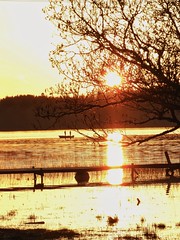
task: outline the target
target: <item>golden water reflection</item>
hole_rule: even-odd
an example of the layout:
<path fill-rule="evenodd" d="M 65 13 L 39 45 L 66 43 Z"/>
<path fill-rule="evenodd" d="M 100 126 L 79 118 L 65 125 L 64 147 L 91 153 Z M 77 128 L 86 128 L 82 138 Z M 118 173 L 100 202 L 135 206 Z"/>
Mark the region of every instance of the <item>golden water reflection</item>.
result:
<path fill-rule="evenodd" d="M 154 224 L 162 223 L 168 226 L 162 233 L 158 232 L 158 234 L 168 234 L 168 230 L 176 236 L 179 228 L 175 228 L 175 224 L 179 223 L 179 203 L 177 202 L 179 198 L 179 190 L 178 185 L 172 185 L 171 191 L 171 195 L 166 195 L 166 186 L 159 185 L 155 186 L 149 185 L 151 186 L 137 186 L 136 188 L 115 186 L 87 188 L 66 188 L 62 189 L 38 191 L 33 192 L 31 191 L 4 192 L 0 198 L 1 209 L 0 214 L 0 219 L 1 227 L 39 228 L 56 229 L 67 228 L 82 232 L 84 229 L 95 233 L 96 234 L 102 231 L 110 235 L 113 230 L 115 230 L 114 240 L 118 233 L 131 234 L 135 231 L 140 234 L 144 227 L 153 225 Z M 118 221 L 112 226 L 107 222 L 109 217 L 113 218 L 117 217 Z M 26 224 L 30 222 L 39 222 L 41 221 L 45 223 L 43 225 L 33 224 Z M 139 205 L 137 201 L 138 197 L 141 200 Z M 143 218 L 145 222 L 141 222 Z M 107 239 L 111 238 L 103 238 Z"/>
<path fill-rule="evenodd" d="M 107 165 L 110 166 L 119 166 L 123 164 L 124 160 L 123 152 L 121 144 L 119 141 L 122 139 L 122 135 L 115 133 L 113 136 L 112 133 L 109 137 L 110 140 L 107 143 Z M 114 170 L 109 170 L 107 173 L 107 181 L 111 184 L 115 185 L 116 184 L 120 184 L 122 183 L 123 175 L 123 169 L 112 169 Z M 115 137 L 114 139 L 112 138 Z"/>
<path fill-rule="evenodd" d="M 31 228 L 64 229 L 62 228 L 73 229 L 81 233 L 84 231 L 87 235 L 82 235 L 82 239 L 100 239 L 99 234 L 108 234 L 103 239 L 115 239 L 131 235 L 140 239 L 144 239 L 144 229 L 163 223 L 167 227 L 164 229 L 155 229 L 159 239 L 178 239 L 179 233 L 180 197 L 179 184 L 171 184 L 169 194 L 166 194 L 168 185 L 164 184 L 151 184 L 149 185 L 122 186 L 86 187 L 64 188 L 51 190 L 21 191 L 12 191 L 14 192 L 2 191 L 0 194 L 0 221 L 1 227 L 10 228 L 19 228 L 26 229 Z M 111 135 L 107 142 L 102 145 L 97 147 L 82 140 L 64 141 L 54 138 L 23 139 L 18 132 L 18 140 L 1 140 L 1 149 L 0 164 L 2 168 L 29 167 L 33 166 L 38 167 L 71 166 L 71 165 L 78 166 L 83 163 L 91 166 L 96 163 L 98 166 L 102 163 L 111 166 L 143 162 L 146 163 L 150 160 L 156 162 L 164 159 L 163 146 L 171 150 L 173 162 L 178 162 L 179 139 L 158 141 L 142 145 L 140 149 L 135 146 L 131 146 L 127 148 L 123 147 L 119 141 L 115 141 L 114 137 L 119 134 Z M 1 188 L 12 187 L 33 186 L 33 174 L 29 175 L 14 175 L 0 176 L 0 184 Z M 108 171 L 106 176 L 101 178 L 101 173 L 92 173 L 91 181 L 98 182 L 106 180 L 114 184 L 118 184 L 125 180 L 129 172 L 119 169 L 117 170 Z M 44 179 L 44 185 L 56 185 L 74 183 L 76 184 L 73 174 L 66 173 L 62 174 L 45 174 Z M 118 220 L 112 227 L 108 221 L 109 216 L 113 218 L 117 217 Z M 44 225 L 32 224 L 27 224 L 32 221 L 33 223 L 44 222 Z M 14 138 L 17 136 L 10 133 L 8 137 Z M 59 131 L 51 133 L 58 137 Z M 87 238 L 92 233 L 95 237 Z M 152 173 L 146 172 L 146 177 Z"/>

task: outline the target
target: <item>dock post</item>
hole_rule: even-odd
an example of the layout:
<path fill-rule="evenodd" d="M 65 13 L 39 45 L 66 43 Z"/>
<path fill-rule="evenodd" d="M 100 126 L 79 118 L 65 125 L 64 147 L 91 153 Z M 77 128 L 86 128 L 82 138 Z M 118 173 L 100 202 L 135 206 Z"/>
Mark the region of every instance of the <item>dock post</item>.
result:
<path fill-rule="evenodd" d="M 37 184 L 37 180 L 36 173 L 34 173 L 34 189 Z"/>
<path fill-rule="evenodd" d="M 171 163 L 169 155 L 167 151 L 165 151 L 166 160 L 167 160 L 169 166 L 170 167 L 166 169 L 166 176 L 173 177 L 174 175 L 174 171 L 172 167 L 172 163 Z"/>
<path fill-rule="evenodd" d="M 131 176 L 132 182 L 135 182 L 135 176 L 134 172 L 135 174 L 134 170 L 135 172 L 134 165 L 132 162 L 132 164 L 131 167 L 132 165 L 131 172 Z"/>
<path fill-rule="evenodd" d="M 37 179 L 35 171 L 33 174 L 34 174 L 34 190 L 37 183 Z M 34 169 L 34 165 L 32 168 Z"/>
<path fill-rule="evenodd" d="M 43 189 L 44 185 L 43 180 L 44 174 L 41 168 L 41 174 L 40 172 L 41 178 L 41 185 L 40 183 L 41 187 L 41 191 Z"/>
<path fill-rule="evenodd" d="M 43 180 L 44 174 L 42 169 L 41 167 L 40 171 L 36 172 L 34 171 L 34 192 L 36 188 L 37 189 L 41 189 L 41 192 L 43 190 L 44 186 Z M 37 175 L 40 175 L 41 179 L 41 181 L 39 185 L 37 182 Z M 33 168 L 34 169 L 34 165 Z"/>
<path fill-rule="evenodd" d="M 131 176 L 132 182 L 135 182 L 138 176 L 138 173 L 135 168 L 133 162 L 131 165 Z"/>

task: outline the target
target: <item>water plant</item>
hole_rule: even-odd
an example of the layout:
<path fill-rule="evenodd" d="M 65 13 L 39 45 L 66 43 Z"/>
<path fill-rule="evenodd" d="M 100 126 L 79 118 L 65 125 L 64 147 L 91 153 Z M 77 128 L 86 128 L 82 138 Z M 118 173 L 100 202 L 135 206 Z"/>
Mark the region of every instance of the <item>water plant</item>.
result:
<path fill-rule="evenodd" d="M 33 221 L 34 221 L 38 218 L 34 215 L 36 214 L 31 214 L 28 218 L 28 220 Z"/>
<path fill-rule="evenodd" d="M 160 224 L 156 224 L 152 225 L 155 227 L 156 230 L 156 228 L 161 229 L 165 229 L 166 227 L 166 225 L 162 223 L 158 223 Z"/>
<path fill-rule="evenodd" d="M 0 220 L 6 221 L 4 220 L 9 220 L 14 217 L 16 216 L 17 212 L 17 210 L 11 210 L 5 215 L 0 215 Z"/>
<path fill-rule="evenodd" d="M 148 228 L 147 227 L 144 231 L 144 234 L 143 235 L 148 239 L 158 239 L 158 237 L 156 233 L 152 230 L 151 230 Z"/>
<path fill-rule="evenodd" d="M 14 217 L 16 215 L 17 211 L 18 210 L 12 210 L 8 212 L 7 215 L 9 217 Z"/>
<path fill-rule="evenodd" d="M 119 238 L 119 236 L 117 240 L 139 240 L 143 239 L 136 236 L 135 237 L 133 236 L 128 235 L 124 236 Z"/>
<path fill-rule="evenodd" d="M 102 221 L 102 216 L 101 215 L 97 215 L 96 218 L 96 219 L 100 221 L 101 219 Z"/>
<path fill-rule="evenodd" d="M 109 226 L 112 226 L 118 223 L 119 219 L 116 215 L 114 217 L 108 216 L 108 217 L 107 221 Z"/>

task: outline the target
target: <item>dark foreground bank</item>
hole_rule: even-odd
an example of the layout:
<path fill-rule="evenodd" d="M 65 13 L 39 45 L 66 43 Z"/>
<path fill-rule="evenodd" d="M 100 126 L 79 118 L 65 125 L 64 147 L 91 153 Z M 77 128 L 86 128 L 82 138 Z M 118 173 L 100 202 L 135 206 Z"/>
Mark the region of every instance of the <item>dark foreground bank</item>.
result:
<path fill-rule="evenodd" d="M 31 229 L 27 230 L 13 229 L 4 229 L 0 228 L 0 240 L 39 240 L 52 239 L 50 240 L 61 238 L 73 239 L 75 237 L 79 237 L 80 235 L 80 234 L 72 230 L 65 229 L 57 230 L 51 231 L 53 230 L 39 229 Z"/>

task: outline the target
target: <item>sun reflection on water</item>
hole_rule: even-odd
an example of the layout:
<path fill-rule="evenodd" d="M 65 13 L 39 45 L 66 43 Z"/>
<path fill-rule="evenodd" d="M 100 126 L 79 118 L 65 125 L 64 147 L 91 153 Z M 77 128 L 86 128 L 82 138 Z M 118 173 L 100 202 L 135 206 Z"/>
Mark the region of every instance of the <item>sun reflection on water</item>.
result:
<path fill-rule="evenodd" d="M 107 150 L 107 165 L 110 166 L 119 166 L 123 164 L 123 154 L 122 147 L 120 143 L 120 142 L 122 139 L 122 135 L 119 133 L 115 132 L 108 135 Z M 111 169 L 113 170 L 109 170 L 107 174 L 107 180 L 109 183 L 114 185 L 123 183 L 122 182 L 123 176 L 123 170 L 121 169 Z"/>
<path fill-rule="evenodd" d="M 0 220 L 1 228 L 5 228 L 36 229 L 40 228 L 49 229 L 67 229 L 74 230 L 82 234 L 81 239 L 101 239 L 118 239 L 122 237 L 144 239 L 144 231 L 150 230 L 150 236 L 154 226 L 163 225 L 167 227 L 164 229 L 155 229 L 158 239 L 175 239 L 179 239 L 179 206 L 180 193 L 178 184 L 159 184 L 124 186 L 118 186 L 131 176 L 127 170 L 117 169 L 118 170 L 103 171 L 103 176 L 98 172 L 92 173 L 90 180 L 95 182 L 106 181 L 112 184 L 109 186 L 79 187 L 81 186 L 56 189 L 48 189 L 32 191 L 25 191 L 1 192 L 0 197 Z M 103 160 L 103 164 L 114 166 L 131 163 L 133 159 L 135 164 L 140 162 L 147 163 L 152 157 L 152 151 L 155 151 L 153 161 L 158 161 L 162 158 L 164 146 L 170 148 L 174 162 L 177 162 L 177 156 L 179 139 L 169 141 L 169 139 L 146 144 L 139 149 L 136 145 L 125 148 L 123 144 L 126 138 L 116 132 L 110 134 L 107 141 L 102 146 L 98 147 L 79 139 L 71 141 L 59 141 L 59 139 L 53 138 L 23 139 L 1 140 L 1 148 L 0 165 L 7 168 L 40 166 L 41 167 L 68 166 L 75 164 L 78 166 L 83 163 L 90 165 L 95 163 L 98 165 Z M 34 176 L 32 175 L 0 175 L 0 182 L 1 188 L 12 187 L 20 187 L 25 186 L 32 187 L 34 182 Z M 73 173 L 44 174 L 44 185 L 57 185 L 73 183 L 76 184 Z M 108 218 L 117 220 L 112 225 Z M 170 191 L 168 195 L 165 193 L 170 185 Z M 40 176 L 37 176 L 37 182 L 40 183 Z M 151 176 L 149 172 L 146 172 L 146 176 Z"/>

